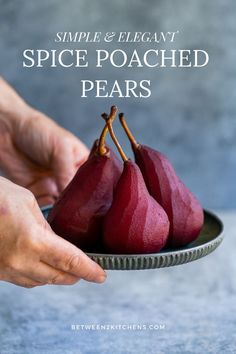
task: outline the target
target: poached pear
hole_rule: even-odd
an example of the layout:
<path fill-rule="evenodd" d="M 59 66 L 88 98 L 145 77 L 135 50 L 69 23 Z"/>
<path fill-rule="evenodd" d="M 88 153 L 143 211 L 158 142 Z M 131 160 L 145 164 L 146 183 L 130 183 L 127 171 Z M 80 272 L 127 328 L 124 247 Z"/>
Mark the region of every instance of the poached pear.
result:
<path fill-rule="evenodd" d="M 124 162 L 124 168 L 116 187 L 113 201 L 111 206 L 104 219 L 103 226 L 103 240 L 105 248 L 108 252 L 124 254 L 152 253 L 160 251 L 166 243 L 169 232 L 169 221 L 166 213 L 164 210 L 149 193 L 140 170 L 137 164 L 128 159 L 124 153 L 115 136 L 111 124 L 108 124 L 110 134 Z"/>
<path fill-rule="evenodd" d="M 54 205 L 48 216 L 48 221 L 55 233 L 81 248 L 82 250 L 91 252 L 100 250 L 102 246 L 102 222 L 103 218 L 111 206 L 113 198 L 114 190 L 122 171 L 122 164 L 111 149 L 106 146 L 105 139 L 108 129 L 105 125 L 99 140 L 94 143 L 92 150 L 88 159 L 78 170 L 74 177 Z M 118 109 L 113 105 L 109 118 L 113 120 Z"/>
<path fill-rule="evenodd" d="M 147 146 L 137 143 L 127 125 L 122 112 L 119 116 L 120 121 L 130 141 L 135 156 L 135 160 L 141 171 L 149 192 L 158 203 L 163 207 L 167 214 L 170 222 L 170 230 L 167 245 L 169 247 L 181 247 L 195 240 L 198 236 L 202 228 L 204 221 L 204 214 L 200 203 L 190 190 L 188 189 L 177 175 L 169 160 L 161 153 Z"/>

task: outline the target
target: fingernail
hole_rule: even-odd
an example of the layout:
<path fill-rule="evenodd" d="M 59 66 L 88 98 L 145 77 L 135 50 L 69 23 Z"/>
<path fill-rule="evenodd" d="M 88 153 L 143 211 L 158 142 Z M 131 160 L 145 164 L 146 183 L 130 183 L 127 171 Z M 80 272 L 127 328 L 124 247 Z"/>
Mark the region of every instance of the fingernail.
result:
<path fill-rule="evenodd" d="M 101 283 L 105 282 L 105 281 L 107 277 L 106 273 L 103 274 L 99 276 L 98 277 L 96 280 L 97 283 Z"/>

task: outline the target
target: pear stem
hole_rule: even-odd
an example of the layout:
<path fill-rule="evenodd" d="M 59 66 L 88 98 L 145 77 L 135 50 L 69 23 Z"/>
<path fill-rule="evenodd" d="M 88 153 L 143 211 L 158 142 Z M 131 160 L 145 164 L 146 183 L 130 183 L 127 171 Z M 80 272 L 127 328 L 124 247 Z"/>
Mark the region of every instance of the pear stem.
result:
<path fill-rule="evenodd" d="M 104 113 L 101 115 L 106 121 L 106 126 L 107 126 L 111 137 L 121 157 L 124 162 L 128 161 L 128 159 L 121 146 L 118 140 L 115 135 L 112 125 L 113 119 L 112 121 L 106 113 Z"/>
<path fill-rule="evenodd" d="M 119 115 L 119 119 L 122 126 L 133 148 L 137 149 L 139 146 L 139 145 L 131 132 L 125 120 L 124 115 L 125 114 L 121 113 Z"/>
<path fill-rule="evenodd" d="M 105 155 L 107 151 L 105 145 L 105 138 L 107 133 L 109 129 L 108 130 L 108 125 L 106 124 L 103 129 L 99 139 L 98 150 L 99 154 L 101 155 Z M 109 119 L 112 123 L 118 110 L 116 106 L 112 106 L 111 109 L 110 114 L 111 115 L 107 116 L 106 120 L 108 120 Z M 104 114 L 103 112 L 102 117 Z"/>

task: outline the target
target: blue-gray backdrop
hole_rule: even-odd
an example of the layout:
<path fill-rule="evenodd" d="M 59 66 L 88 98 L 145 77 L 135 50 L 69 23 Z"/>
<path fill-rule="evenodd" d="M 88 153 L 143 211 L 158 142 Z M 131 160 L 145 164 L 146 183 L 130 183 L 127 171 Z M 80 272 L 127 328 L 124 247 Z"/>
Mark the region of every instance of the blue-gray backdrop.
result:
<path fill-rule="evenodd" d="M 197 0 L 153 0 L 147 1 L 137 0 L 101 1 L 91 0 L 72 0 L 10 1 L 0 0 L 0 72 L 20 93 L 29 103 L 50 116 L 66 128 L 72 131 L 90 146 L 103 125 L 98 115 L 112 104 L 117 104 L 123 112 L 127 112 L 130 124 L 139 141 L 146 143 L 164 152 L 171 160 L 180 176 L 208 208 L 236 208 L 236 185 L 235 181 L 236 149 L 236 45 L 236 6 L 234 0 Z M 211 57 L 208 66 L 202 69 L 177 69 L 151 70 L 147 68 L 139 69 L 114 69 L 110 65 L 100 71 L 91 66 L 87 69 L 39 68 L 26 69 L 22 67 L 22 53 L 25 48 L 54 49 L 55 45 L 53 40 L 57 31 L 171 31 L 179 30 L 180 34 L 175 44 L 177 48 L 206 49 Z M 82 78 L 115 80 L 136 79 L 152 79 L 152 96 L 148 99 L 116 99 L 80 98 L 80 82 Z M 126 151 L 131 153 L 123 133 L 116 124 L 117 134 Z M 118 46 L 129 52 L 137 46 L 125 44 Z M 74 48 L 94 48 L 94 45 L 75 44 Z M 110 44 L 108 49 L 115 49 L 118 44 Z M 57 47 L 62 49 L 69 46 L 64 44 Z"/>

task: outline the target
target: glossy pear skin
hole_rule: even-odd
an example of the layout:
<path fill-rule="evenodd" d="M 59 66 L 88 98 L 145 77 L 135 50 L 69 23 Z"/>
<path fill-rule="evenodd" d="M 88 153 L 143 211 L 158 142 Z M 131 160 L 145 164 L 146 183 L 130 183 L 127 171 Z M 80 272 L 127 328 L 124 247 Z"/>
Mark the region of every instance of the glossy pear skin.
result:
<path fill-rule="evenodd" d="M 88 159 L 78 170 L 74 177 L 55 204 L 48 217 L 48 220 L 53 230 L 60 236 L 66 239 L 77 246 L 86 251 L 97 251 L 101 248 L 102 235 L 101 237 L 102 227 L 102 220 L 112 204 L 114 189 L 120 176 L 121 172 L 118 168 L 114 168 L 114 161 L 111 157 L 110 152 L 107 147 L 107 154 L 102 156 L 96 153 L 95 149 Z M 121 169 L 122 164 L 120 160 Z"/>
<path fill-rule="evenodd" d="M 166 246 L 175 247 L 183 246 L 195 240 L 199 234 L 202 228 L 204 220 L 203 210 L 197 198 L 190 192 L 177 175 L 172 165 L 164 155 L 157 151 L 143 145 L 139 145 L 138 147 L 133 147 L 136 162 L 141 170 L 148 189 L 153 198 L 163 207 L 167 214 L 170 221 L 170 232 Z"/>
<path fill-rule="evenodd" d="M 107 252 L 119 254 L 128 254 L 149 253 L 158 252 L 165 245 L 169 231 L 169 220 L 164 210 L 150 195 L 147 189 L 139 167 L 133 162 L 129 160 L 124 163 L 123 172 L 117 184 L 115 193 L 112 205 L 104 219 L 103 230 L 103 241 Z"/>

